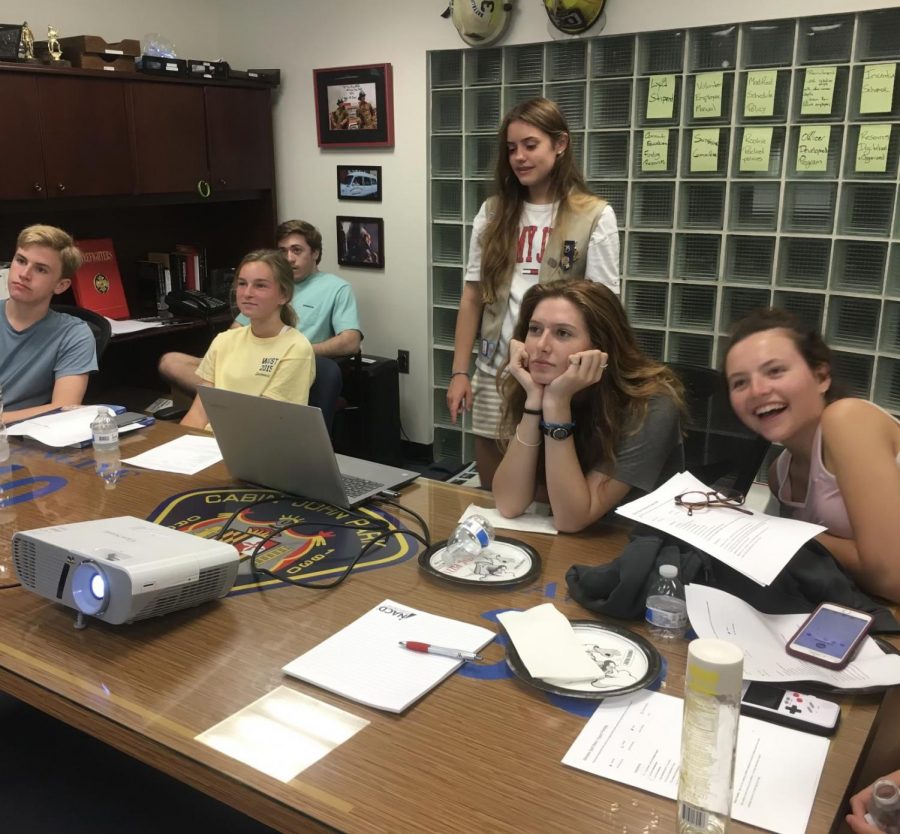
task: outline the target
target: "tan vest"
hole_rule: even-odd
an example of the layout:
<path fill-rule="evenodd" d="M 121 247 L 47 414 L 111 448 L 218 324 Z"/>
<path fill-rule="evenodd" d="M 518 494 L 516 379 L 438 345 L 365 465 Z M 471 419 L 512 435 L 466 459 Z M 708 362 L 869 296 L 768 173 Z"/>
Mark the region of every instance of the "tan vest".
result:
<path fill-rule="evenodd" d="M 589 209 L 580 212 L 568 211 L 565 220 L 565 230 L 553 227 L 544 251 L 538 278 L 539 283 L 544 284 L 557 280 L 576 281 L 585 278 L 588 245 L 602 212 L 608 204 L 605 200 L 597 198 Z M 481 324 L 480 356 L 488 361 L 493 357 L 506 313 L 515 264 L 496 288 L 494 302 L 484 305 Z M 486 217 L 493 218 L 496 197 L 491 197 L 486 207 Z"/>

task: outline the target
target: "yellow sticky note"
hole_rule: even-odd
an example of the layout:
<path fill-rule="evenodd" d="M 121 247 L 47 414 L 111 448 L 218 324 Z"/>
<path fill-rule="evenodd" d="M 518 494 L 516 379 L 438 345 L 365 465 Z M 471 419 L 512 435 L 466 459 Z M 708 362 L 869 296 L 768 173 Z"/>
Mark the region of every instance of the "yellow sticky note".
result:
<path fill-rule="evenodd" d="M 739 171 L 768 171 L 773 128 L 769 127 L 744 128 Z"/>
<path fill-rule="evenodd" d="M 690 172 L 715 172 L 718 168 L 718 159 L 720 128 L 710 128 L 708 129 L 695 129 L 692 134 L 690 165 Z"/>
<path fill-rule="evenodd" d="M 666 171 L 668 166 L 668 151 L 669 129 L 644 130 L 643 137 L 641 164 L 641 170 L 646 172 L 653 171 Z"/>
<path fill-rule="evenodd" d="M 649 77 L 646 119 L 670 119 L 673 117 L 676 85 L 675 75 L 658 75 Z"/>
<path fill-rule="evenodd" d="M 827 170 L 828 160 L 828 154 L 831 132 L 831 125 L 803 125 L 799 131 L 796 162 L 796 172 L 822 172 Z"/>
<path fill-rule="evenodd" d="M 885 64 L 870 64 L 865 66 L 861 87 L 860 104 L 860 114 L 889 112 L 891 108 L 896 69 L 896 64 L 892 63 Z"/>
<path fill-rule="evenodd" d="M 723 84 L 723 72 L 709 72 L 696 75 L 694 82 L 693 115 L 695 119 L 721 117 L 721 111 Z"/>
<path fill-rule="evenodd" d="M 828 67 L 810 67 L 806 69 L 800 111 L 802 115 L 831 114 L 836 74 L 836 67 L 830 66 Z"/>
<path fill-rule="evenodd" d="M 860 126 L 857 147 L 855 170 L 859 172 L 885 172 L 887 168 L 887 160 L 892 124 L 868 124 Z"/>
<path fill-rule="evenodd" d="M 761 70 L 748 72 L 746 80 L 744 117 L 765 117 L 773 115 L 775 94 L 778 74 L 777 70 Z"/>

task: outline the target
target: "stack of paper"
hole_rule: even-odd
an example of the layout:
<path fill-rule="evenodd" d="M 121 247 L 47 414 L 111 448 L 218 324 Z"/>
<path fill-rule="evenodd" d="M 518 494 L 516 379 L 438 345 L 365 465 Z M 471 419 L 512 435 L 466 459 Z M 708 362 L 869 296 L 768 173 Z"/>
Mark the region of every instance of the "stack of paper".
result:
<path fill-rule="evenodd" d="M 350 699 L 376 708 L 400 713 L 457 669 L 463 661 L 442 656 L 411 651 L 399 646 L 400 641 L 413 641 L 475 653 L 494 639 L 494 633 L 485 628 L 419 611 L 390 600 L 385 600 L 336 634 L 283 667 L 283 672 Z"/>
<path fill-rule="evenodd" d="M 675 497 L 687 492 L 713 492 L 710 488 L 688 472 L 676 474 L 654 492 L 619 507 L 617 513 L 670 534 L 718 559 L 763 586 L 770 585 L 790 559 L 805 542 L 826 529 L 821 526 L 791 519 L 770 516 L 760 512 L 743 513 L 724 506 L 713 506 L 695 511 L 689 516 L 686 508 L 675 503 Z"/>
<path fill-rule="evenodd" d="M 45 445 L 53 447 L 62 447 L 72 445 L 89 445 L 92 437 L 91 423 L 96 416 L 100 406 L 92 405 L 51 412 L 26 420 L 21 421 L 8 427 L 7 431 L 10 436 L 29 437 Z M 153 418 L 148 417 L 141 420 L 118 428 L 120 434 L 143 427 L 154 422 Z M 104 406 L 120 414 L 124 409 L 120 406 Z"/>

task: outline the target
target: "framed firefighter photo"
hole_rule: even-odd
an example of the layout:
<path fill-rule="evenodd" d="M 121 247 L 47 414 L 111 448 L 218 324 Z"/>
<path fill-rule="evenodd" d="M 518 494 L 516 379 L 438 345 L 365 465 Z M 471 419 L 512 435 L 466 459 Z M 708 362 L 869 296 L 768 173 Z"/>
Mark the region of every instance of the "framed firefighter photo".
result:
<path fill-rule="evenodd" d="M 394 147 L 391 64 L 374 65 L 313 70 L 314 80 L 318 145 L 325 148 Z"/>
<path fill-rule="evenodd" d="M 384 223 L 382 218 L 339 216 L 335 219 L 338 245 L 338 263 L 343 266 L 383 269 L 385 264 L 384 241 Z"/>

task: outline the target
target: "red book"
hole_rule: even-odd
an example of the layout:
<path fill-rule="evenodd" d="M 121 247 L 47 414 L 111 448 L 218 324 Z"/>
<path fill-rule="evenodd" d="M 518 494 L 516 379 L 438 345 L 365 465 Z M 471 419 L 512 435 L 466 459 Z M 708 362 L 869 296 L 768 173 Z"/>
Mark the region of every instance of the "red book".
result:
<path fill-rule="evenodd" d="M 76 245 L 82 252 L 83 262 L 73 281 L 72 286 L 77 304 L 112 319 L 128 319 L 129 313 L 121 278 L 111 238 L 94 240 L 76 241 Z"/>

